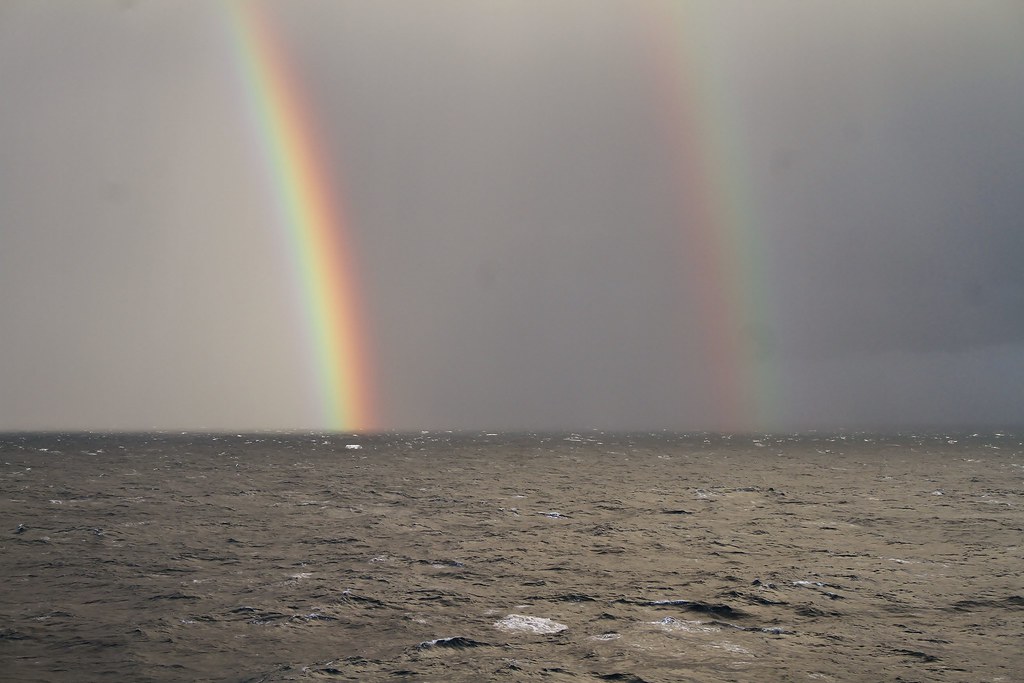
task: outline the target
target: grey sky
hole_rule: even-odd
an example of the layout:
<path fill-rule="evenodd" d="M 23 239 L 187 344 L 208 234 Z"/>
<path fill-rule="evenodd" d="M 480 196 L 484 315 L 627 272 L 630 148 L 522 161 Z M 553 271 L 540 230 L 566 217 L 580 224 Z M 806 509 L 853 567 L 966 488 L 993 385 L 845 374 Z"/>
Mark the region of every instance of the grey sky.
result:
<path fill-rule="evenodd" d="M 344 182 L 377 358 L 383 428 L 716 428 L 699 318 L 673 166 L 650 45 L 656 4 L 594 0 L 507 2 L 302 2 L 268 4 L 322 126 L 318 140 Z M 764 342 L 759 362 L 771 382 L 759 389 L 773 416 L 767 428 L 1021 425 L 1024 385 L 1024 11 L 1017 1 L 684 2 L 699 28 L 720 108 L 717 119 L 735 151 L 738 194 L 757 236 L 759 310 L 746 312 Z M 0 428 L 297 428 L 317 426 L 302 320 L 235 65 L 224 11 L 209 1 L 71 2 L 7 1 L 0 9 Z"/>

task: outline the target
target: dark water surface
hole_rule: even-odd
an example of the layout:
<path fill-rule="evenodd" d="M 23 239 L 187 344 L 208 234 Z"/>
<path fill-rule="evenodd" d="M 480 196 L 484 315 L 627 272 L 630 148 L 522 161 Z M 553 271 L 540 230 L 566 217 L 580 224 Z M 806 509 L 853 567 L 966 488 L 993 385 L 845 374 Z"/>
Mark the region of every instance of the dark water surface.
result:
<path fill-rule="evenodd" d="M 502 435 L 436 433 L 360 436 L 329 434 L 0 434 L 0 679 L 13 681 L 328 680 L 425 680 L 680 681 L 795 680 L 1015 681 L 1024 676 L 1024 439 L 1012 434 L 737 436 L 591 433 Z"/>

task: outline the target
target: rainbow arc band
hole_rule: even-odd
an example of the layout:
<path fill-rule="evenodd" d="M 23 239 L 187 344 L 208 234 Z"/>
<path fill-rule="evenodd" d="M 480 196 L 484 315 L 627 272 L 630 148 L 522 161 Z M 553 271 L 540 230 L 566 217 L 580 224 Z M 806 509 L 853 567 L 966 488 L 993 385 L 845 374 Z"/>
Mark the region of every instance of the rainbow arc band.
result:
<path fill-rule="evenodd" d="M 315 120 L 311 103 L 266 12 L 259 1 L 225 0 L 229 24 L 233 34 L 236 55 L 276 203 L 279 224 L 289 248 L 293 272 L 298 280 L 308 331 L 314 379 L 321 413 L 318 419 L 323 428 L 340 431 L 368 431 L 376 427 L 370 346 L 359 303 L 359 284 L 342 189 L 317 141 L 320 129 Z"/>
<path fill-rule="evenodd" d="M 746 130 L 745 114 L 723 47 L 723 26 L 716 24 L 715 3 L 684 0 L 653 0 L 648 6 L 648 30 L 664 134 L 672 151 L 682 242 L 680 260 L 686 272 L 683 286 L 696 305 L 697 318 L 690 330 L 700 328 L 702 356 L 706 361 L 714 428 L 729 431 L 767 429 L 773 422 L 779 399 L 770 359 L 758 358 L 758 333 L 774 320 L 761 273 L 768 258 L 755 216 Z"/>

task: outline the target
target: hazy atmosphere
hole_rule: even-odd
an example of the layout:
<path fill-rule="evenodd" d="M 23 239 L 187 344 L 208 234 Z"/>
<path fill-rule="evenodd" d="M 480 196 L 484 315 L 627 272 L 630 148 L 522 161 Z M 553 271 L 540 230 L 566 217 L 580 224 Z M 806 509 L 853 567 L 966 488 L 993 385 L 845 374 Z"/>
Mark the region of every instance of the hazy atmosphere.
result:
<path fill-rule="evenodd" d="M 1018 0 L 617 2 L 601 0 L 374 2 L 302 0 L 261 4 L 313 120 L 309 132 L 335 183 L 329 190 L 343 209 L 374 396 L 373 429 L 611 429 L 1002 428 L 1020 426 L 1024 392 L 1024 8 Z M 64 1 L 4 0 L 0 13 L 0 429 L 322 429 L 307 315 L 270 171 L 261 155 L 227 5 L 206 0 Z"/>

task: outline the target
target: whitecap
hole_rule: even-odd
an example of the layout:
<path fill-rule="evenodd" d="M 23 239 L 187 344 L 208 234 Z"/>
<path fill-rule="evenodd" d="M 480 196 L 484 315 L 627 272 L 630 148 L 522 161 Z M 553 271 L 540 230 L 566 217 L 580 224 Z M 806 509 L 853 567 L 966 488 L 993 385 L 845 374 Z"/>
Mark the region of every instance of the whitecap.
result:
<path fill-rule="evenodd" d="M 702 621 L 678 620 L 672 617 L 666 617 L 659 621 L 649 623 L 659 626 L 665 630 L 670 631 L 695 632 L 703 632 L 707 633 L 720 631 L 719 627 L 710 625 L 706 625 Z"/>
<path fill-rule="evenodd" d="M 590 640 L 603 641 L 609 641 L 616 640 L 621 638 L 621 634 L 613 632 L 608 632 L 598 635 L 590 636 Z"/>
<path fill-rule="evenodd" d="M 546 618 L 516 614 L 510 614 L 493 624 L 495 628 L 505 631 L 523 631 L 541 634 L 551 634 L 561 632 L 569 628 L 565 625 Z"/>

